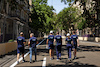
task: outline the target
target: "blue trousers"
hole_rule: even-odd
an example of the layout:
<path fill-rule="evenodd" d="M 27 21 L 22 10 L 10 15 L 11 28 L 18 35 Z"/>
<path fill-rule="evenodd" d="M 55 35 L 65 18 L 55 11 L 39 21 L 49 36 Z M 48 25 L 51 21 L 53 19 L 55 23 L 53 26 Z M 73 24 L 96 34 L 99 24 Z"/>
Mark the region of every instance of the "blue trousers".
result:
<path fill-rule="evenodd" d="M 30 47 L 29 49 L 30 55 L 30 60 L 32 60 L 32 54 L 34 50 L 35 57 L 35 61 L 37 59 L 36 54 L 37 56 L 37 49 L 35 48 Z"/>
<path fill-rule="evenodd" d="M 72 47 L 68 46 L 67 48 L 68 52 L 68 58 L 71 58 L 71 53 Z"/>
<path fill-rule="evenodd" d="M 58 60 L 61 56 L 61 45 L 57 45 L 56 48 L 56 52 L 57 58 Z"/>

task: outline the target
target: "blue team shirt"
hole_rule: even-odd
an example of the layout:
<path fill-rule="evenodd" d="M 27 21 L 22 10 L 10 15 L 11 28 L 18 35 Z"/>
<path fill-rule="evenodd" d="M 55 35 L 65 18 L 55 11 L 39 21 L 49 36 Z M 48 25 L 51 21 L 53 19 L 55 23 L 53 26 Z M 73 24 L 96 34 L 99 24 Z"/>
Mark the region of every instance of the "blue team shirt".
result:
<path fill-rule="evenodd" d="M 71 37 L 73 41 L 74 44 L 78 44 L 77 43 L 78 36 L 76 35 L 72 35 Z"/>
<path fill-rule="evenodd" d="M 49 35 L 48 37 L 49 41 L 48 44 L 53 44 L 54 39 L 54 35 Z"/>
<path fill-rule="evenodd" d="M 57 44 L 58 45 L 62 45 L 62 37 L 60 35 L 56 35 L 55 37 Z"/>
<path fill-rule="evenodd" d="M 18 48 L 23 47 L 24 47 L 24 43 L 22 42 L 25 42 L 25 38 L 20 36 L 17 38 L 17 40 Z"/>
<path fill-rule="evenodd" d="M 70 38 L 66 38 L 67 44 L 71 44 L 72 39 Z"/>
<path fill-rule="evenodd" d="M 73 40 L 70 38 L 66 38 L 67 43 L 67 47 L 72 46 L 71 41 Z"/>
<path fill-rule="evenodd" d="M 32 37 L 29 39 L 30 43 L 30 47 L 35 48 L 36 48 L 36 44 L 37 38 L 36 37 Z"/>

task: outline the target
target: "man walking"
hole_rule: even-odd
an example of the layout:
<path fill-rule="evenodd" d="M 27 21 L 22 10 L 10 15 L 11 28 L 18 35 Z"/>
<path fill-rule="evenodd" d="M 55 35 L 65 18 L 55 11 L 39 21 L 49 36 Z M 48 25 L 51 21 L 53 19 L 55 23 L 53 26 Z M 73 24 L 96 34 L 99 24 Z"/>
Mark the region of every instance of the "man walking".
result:
<path fill-rule="evenodd" d="M 72 34 L 71 38 L 73 42 L 73 46 L 74 54 L 74 59 L 76 59 L 77 46 L 79 46 L 79 42 L 78 37 L 75 32 L 74 30 L 73 32 L 73 36 Z"/>
<path fill-rule="evenodd" d="M 56 42 L 56 50 L 57 60 L 59 60 L 60 59 L 61 61 L 61 52 L 62 42 L 62 38 L 59 34 L 59 32 L 57 32 L 57 36 L 56 34 L 54 42 Z"/>
<path fill-rule="evenodd" d="M 50 31 L 50 35 L 49 35 L 47 40 L 48 48 L 49 48 L 50 60 L 54 59 L 54 46 L 53 41 L 54 43 L 54 38 L 53 31 Z"/>
<path fill-rule="evenodd" d="M 35 62 L 37 58 L 36 56 L 37 54 L 36 55 L 37 52 L 36 45 L 38 42 L 36 36 L 35 38 L 33 33 L 31 33 L 30 36 L 29 42 L 28 42 L 30 54 L 30 63 L 32 63 L 32 53 L 34 50 L 35 56 Z"/>
<path fill-rule="evenodd" d="M 23 32 L 21 32 L 19 37 L 17 39 L 17 64 L 19 64 L 19 59 L 20 53 L 22 53 L 23 61 L 21 62 L 25 62 L 24 57 L 24 46 L 25 42 L 26 42 L 24 37 L 23 36 Z"/>

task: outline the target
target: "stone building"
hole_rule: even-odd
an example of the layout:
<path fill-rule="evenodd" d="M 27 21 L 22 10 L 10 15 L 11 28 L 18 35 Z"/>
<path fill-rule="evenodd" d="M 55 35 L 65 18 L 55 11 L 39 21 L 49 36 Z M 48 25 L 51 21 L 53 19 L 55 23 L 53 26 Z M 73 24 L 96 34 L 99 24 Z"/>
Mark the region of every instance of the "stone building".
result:
<path fill-rule="evenodd" d="M 29 4 L 29 0 L 0 0 L 0 8 L 1 6 L 0 11 L 0 42 L 7 42 L 12 39 L 13 40 L 14 40 L 18 37 L 20 32 L 23 31 L 24 33 L 25 38 L 28 38 L 29 36 L 29 28 L 28 24 L 29 20 L 29 13 L 30 13 L 29 9 L 30 5 Z M 15 7 L 12 7 L 13 6 Z"/>

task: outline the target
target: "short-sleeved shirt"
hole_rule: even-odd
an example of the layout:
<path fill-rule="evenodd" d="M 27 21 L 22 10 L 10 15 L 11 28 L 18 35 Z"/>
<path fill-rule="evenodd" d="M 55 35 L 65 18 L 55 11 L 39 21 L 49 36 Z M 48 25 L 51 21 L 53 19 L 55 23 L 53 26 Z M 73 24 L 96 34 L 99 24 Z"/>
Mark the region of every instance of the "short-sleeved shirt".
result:
<path fill-rule="evenodd" d="M 65 42 L 66 40 L 67 42 L 67 44 L 71 44 L 72 39 L 70 38 L 66 38 Z"/>
<path fill-rule="evenodd" d="M 67 42 L 67 47 L 71 47 L 73 45 L 71 43 L 72 39 L 70 38 L 66 38 L 65 42 L 66 40 Z"/>
<path fill-rule="evenodd" d="M 36 44 L 37 38 L 36 37 L 32 37 L 29 39 L 30 43 L 30 47 L 35 48 L 36 48 Z"/>
<path fill-rule="evenodd" d="M 72 35 L 71 37 L 73 41 L 74 44 L 78 44 L 77 43 L 78 36 L 76 35 Z"/>
<path fill-rule="evenodd" d="M 49 46 L 51 44 L 53 44 L 54 39 L 54 35 L 50 35 L 48 36 L 49 42 L 48 41 Z"/>
<path fill-rule="evenodd" d="M 56 35 L 55 37 L 57 44 L 58 45 L 62 45 L 62 37 L 60 35 Z"/>
<path fill-rule="evenodd" d="M 17 39 L 18 48 L 23 47 L 24 47 L 24 43 L 22 42 L 26 42 L 24 37 L 19 36 Z"/>

